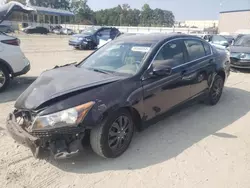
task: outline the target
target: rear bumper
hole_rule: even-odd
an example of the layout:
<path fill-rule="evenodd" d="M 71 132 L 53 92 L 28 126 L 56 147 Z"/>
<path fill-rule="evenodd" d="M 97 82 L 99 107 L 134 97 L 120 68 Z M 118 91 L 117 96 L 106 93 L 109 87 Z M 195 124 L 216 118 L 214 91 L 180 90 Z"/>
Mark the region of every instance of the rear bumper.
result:
<path fill-rule="evenodd" d="M 17 77 L 18 76 L 23 75 L 30 71 L 30 67 L 31 69 L 29 62 L 28 65 L 27 65 L 23 68 L 24 69 L 19 72 L 13 73 L 13 77 Z"/>

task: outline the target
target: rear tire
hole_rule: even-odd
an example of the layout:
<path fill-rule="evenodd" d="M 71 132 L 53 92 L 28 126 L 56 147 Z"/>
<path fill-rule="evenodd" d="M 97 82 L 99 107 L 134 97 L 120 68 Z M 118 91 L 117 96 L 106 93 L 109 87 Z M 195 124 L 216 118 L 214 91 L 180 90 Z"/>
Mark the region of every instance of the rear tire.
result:
<path fill-rule="evenodd" d="M 219 75 L 218 74 L 215 78 L 211 88 L 208 95 L 207 102 L 210 105 L 216 105 L 219 101 L 223 92 L 224 86 L 224 79 Z"/>
<path fill-rule="evenodd" d="M 90 143 L 92 148 L 95 153 L 102 157 L 107 158 L 114 158 L 118 157 L 124 153 L 126 151 L 130 144 L 133 136 L 134 130 L 134 123 L 130 113 L 126 110 L 125 109 L 121 109 L 115 113 L 110 117 L 106 118 L 100 125 L 93 128 L 90 133 Z"/>
<path fill-rule="evenodd" d="M 10 79 L 10 74 L 6 68 L 2 65 L 0 65 L 0 92 L 4 91 L 7 87 L 9 85 Z"/>

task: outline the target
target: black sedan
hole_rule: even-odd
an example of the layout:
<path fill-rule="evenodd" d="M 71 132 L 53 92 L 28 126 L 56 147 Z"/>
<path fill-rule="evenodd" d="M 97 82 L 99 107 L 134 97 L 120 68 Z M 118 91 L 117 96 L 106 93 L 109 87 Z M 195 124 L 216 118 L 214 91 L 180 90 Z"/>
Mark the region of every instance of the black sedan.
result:
<path fill-rule="evenodd" d="M 233 46 L 230 47 L 231 57 L 231 66 L 235 68 L 245 68 L 249 69 L 250 67 L 250 35 L 241 35 L 243 36 L 238 37 L 235 42 Z"/>
<path fill-rule="evenodd" d="M 30 147 L 35 157 L 41 157 L 43 152 L 49 149 L 56 159 L 70 158 L 78 153 L 83 140 L 89 139 L 93 150 L 99 155 L 106 158 L 116 158 L 126 151 L 130 144 L 135 130 L 143 129 L 154 119 L 172 109 L 192 100 L 203 100 L 212 105 L 217 104 L 222 94 L 224 85 L 229 73 L 229 57 L 225 51 L 216 49 L 205 41 L 197 37 L 180 34 L 152 34 L 147 35 L 138 35 L 119 37 L 98 50 L 78 64 L 64 65 L 42 73 L 40 77 L 19 97 L 15 104 L 15 109 L 9 116 L 7 122 L 7 128 L 14 139 Z"/>
<path fill-rule="evenodd" d="M 43 27 L 38 27 L 40 26 L 34 27 L 30 26 L 32 27 L 28 27 L 23 30 L 26 34 L 48 34 L 49 32 L 49 30 L 47 28 Z"/>

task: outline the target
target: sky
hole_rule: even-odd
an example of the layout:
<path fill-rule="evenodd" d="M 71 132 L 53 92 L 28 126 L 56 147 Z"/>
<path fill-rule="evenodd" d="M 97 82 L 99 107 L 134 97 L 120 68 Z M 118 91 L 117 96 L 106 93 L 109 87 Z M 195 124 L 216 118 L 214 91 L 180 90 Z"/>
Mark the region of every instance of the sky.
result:
<path fill-rule="evenodd" d="M 108 8 L 112 8 L 120 4 L 128 3 L 132 8 L 136 8 L 141 9 L 144 3 L 148 3 L 151 8 L 159 8 L 172 11 L 174 13 L 176 20 L 180 21 L 189 20 L 209 20 L 218 19 L 219 15 L 219 12 L 223 11 L 232 10 L 246 9 L 250 9 L 250 0 L 88 0 L 89 6 L 94 10 L 98 10 Z M 0 0 L 0 6 L 3 1 L 5 0 Z"/>
<path fill-rule="evenodd" d="M 100 0 L 88 0 L 88 4 L 93 10 L 97 10 L 106 8 L 110 8 L 116 6 L 120 4 L 128 3 L 132 8 L 136 8 L 140 9 L 145 3 L 149 4 L 151 8 L 159 8 L 172 11 L 174 13 L 176 20 L 182 21 L 183 20 L 202 20 L 206 19 L 211 20 L 219 18 L 219 12 L 229 10 L 250 9 L 250 0 Z"/>

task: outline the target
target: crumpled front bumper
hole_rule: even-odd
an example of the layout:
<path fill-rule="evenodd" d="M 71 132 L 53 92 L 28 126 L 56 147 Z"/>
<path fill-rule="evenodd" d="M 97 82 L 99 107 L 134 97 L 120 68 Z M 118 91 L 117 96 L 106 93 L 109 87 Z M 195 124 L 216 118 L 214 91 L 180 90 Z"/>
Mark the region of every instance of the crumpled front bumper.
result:
<path fill-rule="evenodd" d="M 68 128 L 58 130 L 53 128 L 51 131 L 44 131 L 34 132 L 30 133 L 25 130 L 17 123 L 15 114 L 11 113 L 8 117 L 6 126 L 9 133 L 13 139 L 17 141 L 17 142 L 30 148 L 35 158 L 43 158 L 48 151 L 52 154 L 55 159 L 63 159 L 70 158 L 77 155 L 79 153 L 81 146 L 81 142 L 85 134 L 85 129 L 79 128 L 80 127 L 74 129 Z M 70 140 L 69 142 L 69 138 L 71 138 Z"/>
<path fill-rule="evenodd" d="M 17 142 L 30 148 L 34 156 L 34 157 L 38 158 L 40 156 L 38 156 L 40 152 L 40 148 L 39 143 L 40 145 L 40 139 L 31 135 L 19 126 L 16 121 L 15 115 L 11 113 L 12 114 L 9 114 L 7 121 L 7 129 L 13 139 L 17 141 Z"/>

